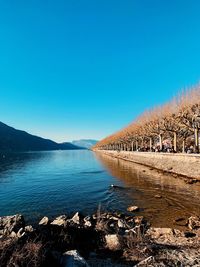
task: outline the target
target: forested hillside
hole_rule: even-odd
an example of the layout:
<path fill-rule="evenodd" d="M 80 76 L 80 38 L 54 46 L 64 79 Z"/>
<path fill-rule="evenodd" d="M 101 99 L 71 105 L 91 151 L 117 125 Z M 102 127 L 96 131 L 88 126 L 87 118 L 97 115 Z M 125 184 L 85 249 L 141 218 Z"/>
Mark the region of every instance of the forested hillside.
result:
<path fill-rule="evenodd" d="M 29 151 L 50 150 L 57 150 L 62 149 L 60 150 L 74 149 L 78 149 L 80 148 L 70 143 L 59 144 L 51 140 L 32 135 L 24 131 L 18 130 L 15 129 L 1 122 L 0 123 L 0 151 Z"/>

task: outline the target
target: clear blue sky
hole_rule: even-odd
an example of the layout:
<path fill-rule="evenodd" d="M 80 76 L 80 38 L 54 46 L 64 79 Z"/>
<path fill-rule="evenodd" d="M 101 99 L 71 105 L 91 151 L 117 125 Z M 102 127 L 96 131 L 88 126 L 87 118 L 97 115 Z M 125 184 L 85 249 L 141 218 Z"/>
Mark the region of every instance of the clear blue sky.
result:
<path fill-rule="evenodd" d="M 0 120 L 17 128 L 58 141 L 64 141 L 82 138 L 95 138 L 100 139 L 128 124 L 145 109 L 166 101 L 176 94 L 178 90 L 199 82 L 200 76 L 200 1 L 196 0 L 120 0 L 62 0 L 58 1 L 30 0 L 0 0 Z"/>

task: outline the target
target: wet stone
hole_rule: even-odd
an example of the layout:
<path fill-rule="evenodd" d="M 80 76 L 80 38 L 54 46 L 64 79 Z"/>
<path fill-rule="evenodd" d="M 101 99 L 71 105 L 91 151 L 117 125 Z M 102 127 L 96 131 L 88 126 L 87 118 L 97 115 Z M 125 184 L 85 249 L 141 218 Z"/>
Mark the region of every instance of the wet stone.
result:
<path fill-rule="evenodd" d="M 127 209 L 127 211 L 132 212 L 140 210 L 139 209 L 139 207 L 137 206 L 129 206 Z"/>
<path fill-rule="evenodd" d="M 25 226 L 25 222 L 23 216 L 19 214 L 11 216 L 6 216 L 0 217 L 0 230 L 3 230 L 3 235 L 10 235 L 12 232 L 13 231 L 16 233 L 22 228 Z"/>
<path fill-rule="evenodd" d="M 71 221 L 76 224 L 80 224 L 80 215 L 78 211 L 77 213 L 74 213 L 76 214 L 72 217 Z"/>
<path fill-rule="evenodd" d="M 66 215 L 62 215 L 58 217 L 50 224 L 53 225 L 62 226 L 66 225 L 67 216 Z"/>
<path fill-rule="evenodd" d="M 187 226 L 187 220 L 184 218 L 178 218 L 174 220 L 174 224 L 178 225 L 179 226 Z"/>
<path fill-rule="evenodd" d="M 44 217 L 40 220 L 39 225 L 47 225 L 49 222 L 48 216 L 47 218 L 46 216 Z"/>

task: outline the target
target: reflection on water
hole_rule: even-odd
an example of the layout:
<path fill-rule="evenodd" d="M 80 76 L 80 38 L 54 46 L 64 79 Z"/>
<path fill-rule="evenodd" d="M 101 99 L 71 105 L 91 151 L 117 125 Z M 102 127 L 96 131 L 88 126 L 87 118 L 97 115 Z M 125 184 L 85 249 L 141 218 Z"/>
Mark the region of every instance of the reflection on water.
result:
<path fill-rule="evenodd" d="M 200 210 L 200 184 L 187 185 L 182 179 L 176 178 L 168 174 L 164 174 L 150 168 L 119 159 L 111 157 L 107 155 L 96 152 L 96 156 L 110 173 L 112 175 L 124 183 L 125 188 L 129 188 L 128 193 L 128 198 L 132 200 L 132 204 L 139 206 L 142 210 L 137 214 L 143 215 L 155 226 L 174 227 L 174 219 L 182 217 L 186 218 L 194 214 L 199 214 Z M 155 195 L 161 195 L 163 198 L 155 198 Z"/>
<path fill-rule="evenodd" d="M 144 215 L 151 221 L 153 225 L 162 226 L 172 226 L 174 218 L 181 217 L 187 217 L 193 214 L 199 214 L 200 185 L 187 185 L 182 180 L 161 174 L 146 167 L 141 166 L 98 153 L 85 150 L 78 151 L 58 151 L 40 152 L 0 154 L 0 216 L 20 213 L 24 214 L 28 222 L 37 222 L 43 215 L 53 216 L 81 211 L 86 214 L 96 211 L 100 203 L 103 210 L 126 212 L 128 205 L 136 205 L 140 207 L 139 214 Z M 154 198 L 156 194 L 162 195 L 161 199 Z M 111 184 L 117 185 L 117 187 L 110 187 Z"/>
<path fill-rule="evenodd" d="M 49 151 L 45 152 L 13 153 L 0 155 L 0 216 L 19 213 L 23 213 L 28 221 L 35 222 L 41 217 L 45 215 L 50 216 L 54 216 L 62 214 L 68 214 L 77 211 L 81 211 L 87 214 L 96 211 L 100 202 L 102 207 L 107 210 L 124 210 L 127 205 L 127 198 L 120 192 L 115 192 L 110 189 L 110 184 L 122 184 L 107 172 L 91 151 L 83 150 L 77 151 Z"/>

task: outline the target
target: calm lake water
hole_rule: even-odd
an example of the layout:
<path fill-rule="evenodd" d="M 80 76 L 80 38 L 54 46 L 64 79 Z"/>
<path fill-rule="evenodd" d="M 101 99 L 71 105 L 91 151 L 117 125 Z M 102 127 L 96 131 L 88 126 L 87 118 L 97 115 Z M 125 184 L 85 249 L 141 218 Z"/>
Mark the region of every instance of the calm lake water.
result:
<path fill-rule="evenodd" d="M 95 212 L 100 204 L 102 210 L 126 212 L 127 205 L 136 205 L 140 207 L 140 211 L 136 214 L 146 216 L 154 226 L 172 226 L 174 218 L 181 217 L 186 217 L 192 214 L 199 214 L 200 210 L 200 187 L 198 184 L 194 185 L 188 185 L 183 181 L 168 175 L 164 175 L 148 168 L 100 154 L 85 150 L 77 151 L 58 151 L 42 152 L 16 153 L 1 155 L 0 162 L 0 216 L 21 213 L 24 215 L 26 220 L 33 223 L 38 221 L 42 216 L 46 215 L 51 217 L 63 214 L 70 214 L 80 210 L 86 215 L 92 212 Z M 114 189 L 110 188 L 111 183 L 121 187 Z M 163 195 L 161 199 L 156 199 L 155 194 Z"/>

